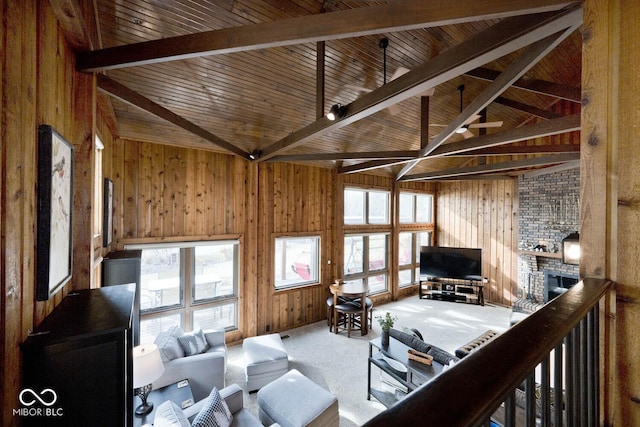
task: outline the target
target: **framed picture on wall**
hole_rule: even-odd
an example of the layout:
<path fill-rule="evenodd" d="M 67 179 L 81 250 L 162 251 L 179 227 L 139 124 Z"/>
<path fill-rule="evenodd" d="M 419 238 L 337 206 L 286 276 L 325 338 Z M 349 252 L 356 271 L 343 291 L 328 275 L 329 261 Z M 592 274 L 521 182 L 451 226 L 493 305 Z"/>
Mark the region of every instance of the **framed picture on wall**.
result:
<path fill-rule="evenodd" d="M 104 216 L 103 221 L 103 247 L 107 247 L 111 244 L 113 236 L 113 198 L 114 184 L 112 180 L 105 178 L 104 181 L 103 198 L 104 196 L 103 205 Z"/>
<path fill-rule="evenodd" d="M 73 202 L 73 146 L 59 134 L 50 125 L 41 125 L 38 129 L 38 199 L 37 222 L 37 262 L 36 299 L 40 301 L 47 300 L 64 286 L 70 279 L 72 275 L 72 224 Z"/>

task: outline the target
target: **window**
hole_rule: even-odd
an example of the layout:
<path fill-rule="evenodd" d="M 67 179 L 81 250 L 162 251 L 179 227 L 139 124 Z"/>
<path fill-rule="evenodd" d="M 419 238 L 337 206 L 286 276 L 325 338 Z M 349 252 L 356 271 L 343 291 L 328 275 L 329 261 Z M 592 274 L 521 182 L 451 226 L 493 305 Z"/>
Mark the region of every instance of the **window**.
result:
<path fill-rule="evenodd" d="M 420 246 L 430 246 L 432 233 L 429 231 L 425 232 L 399 232 L 399 287 L 409 286 L 418 283 L 419 279 Z"/>
<path fill-rule="evenodd" d="M 401 191 L 399 195 L 399 207 L 398 212 L 400 227 L 398 238 L 398 267 L 398 281 L 399 287 L 410 286 L 419 283 L 420 247 L 431 245 L 433 225 L 433 195 L 429 194 Z"/>
<path fill-rule="evenodd" d="M 368 285 L 370 294 L 385 292 L 388 288 L 388 234 L 371 234 L 367 235 L 349 235 L 345 236 L 344 247 L 344 281 L 364 280 Z"/>
<path fill-rule="evenodd" d="M 103 220 L 103 193 L 104 185 L 103 180 L 102 155 L 104 148 L 103 144 L 98 136 L 95 136 L 94 155 L 94 180 L 93 185 L 94 189 L 93 232 L 94 237 L 100 236 L 102 234 Z"/>
<path fill-rule="evenodd" d="M 275 289 L 282 289 L 315 283 L 319 283 L 320 247 L 320 236 L 305 236 L 303 237 L 283 237 L 275 239 L 275 255 L 274 260 L 275 264 L 274 268 L 275 274 Z"/>
<path fill-rule="evenodd" d="M 429 194 L 417 194 L 405 192 L 401 192 L 399 198 L 399 221 L 401 224 L 420 223 L 431 223 L 433 216 L 433 196 Z"/>
<path fill-rule="evenodd" d="M 238 318 L 238 270 L 239 260 L 238 241 L 189 242 L 172 244 L 126 245 L 126 249 L 142 249 L 141 268 L 141 344 L 153 342 L 158 333 L 172 325 L 179 324 L 186 331 L 197 329 L 224 328 L 228 330 L 237 328 Z"/>
<path fill-rule="evenodd" d="M 351 188 L 344 189 L 344 224 L 352 225 L 379 224 L 390 224 L 390 194 L 388 191 L 370 190 L 366 190 Z"/>

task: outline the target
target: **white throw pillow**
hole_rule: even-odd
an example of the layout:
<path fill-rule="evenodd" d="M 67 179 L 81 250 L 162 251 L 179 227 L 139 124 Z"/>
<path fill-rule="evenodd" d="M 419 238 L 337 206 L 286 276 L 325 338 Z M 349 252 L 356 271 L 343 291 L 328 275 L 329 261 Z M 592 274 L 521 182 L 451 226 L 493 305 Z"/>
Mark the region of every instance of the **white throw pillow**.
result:
<path fill-rule="evenodd" d="M 201 329 L 197 329 L 197 330 L 190 333 L 185 334 L 177 338 L 186 356 L 190 356 L 202 353 L 206 351 L 209 347 L 203 332 Z"/>
<path fill-rule="evenodd" d="M 170 328 L 166 331 L 161 332 L 153 342 L 157 345 L 160 352 L 162 361 L 165 363 L 177 358 L 184 357 L 185 355 L 184 351 L 177 337 L 184 335 L 184 332 L 180 326 L 176 325 Z"/>
<path fill-rule="evenodd" d="M 154 419 L 154 427 L 190 427 L 190 423 L 178 405 L 172 401 L 165 401 L 156 408 Z"/>
<path fill-rule="evenodd" d="M 229 427 L 233 419 L 232 415 L 225 400 L 220 395 L 218 390 L 214 387 L 211 392 L 199 413 L 195 417 L 191 427 Z"/>

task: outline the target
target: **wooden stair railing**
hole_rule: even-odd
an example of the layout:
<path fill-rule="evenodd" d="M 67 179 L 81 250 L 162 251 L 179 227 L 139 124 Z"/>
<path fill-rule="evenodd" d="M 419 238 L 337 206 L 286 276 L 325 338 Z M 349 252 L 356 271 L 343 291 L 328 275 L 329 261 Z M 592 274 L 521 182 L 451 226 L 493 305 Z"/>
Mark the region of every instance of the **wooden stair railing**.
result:
<path fill-rule="evenodd" d="M 368 427 L 386 427 L 392 425 L 417 426 L 488 426 L 490 418 L 503 403 L 504 426 L 515 426 L 515 390 L 522 384 L 527 398 L 524 410 L 524 424 L 535 427 L 537 417 L 542 425 L 570 425 L 583 426 L 598 425 L 599 373 L 598 349 L 599 329 L 598 325 L 599 301 L 614 283 L 603 279 L 586 278 L 478 350 L 466 357 L 456 365 L 414 391 L 405 398 L 364 424 Z M 536 414 L 536 386 L 534 372 L 539 364 L 542 378 L 538 394 L 543 408 Z M 558 368 L 551 379 L 550 374 L 552 364 Z M 550 393 L 554 387 L 563 389 L 563 393 Z M 551 405 L 563 410 L 551 411 Z"/>

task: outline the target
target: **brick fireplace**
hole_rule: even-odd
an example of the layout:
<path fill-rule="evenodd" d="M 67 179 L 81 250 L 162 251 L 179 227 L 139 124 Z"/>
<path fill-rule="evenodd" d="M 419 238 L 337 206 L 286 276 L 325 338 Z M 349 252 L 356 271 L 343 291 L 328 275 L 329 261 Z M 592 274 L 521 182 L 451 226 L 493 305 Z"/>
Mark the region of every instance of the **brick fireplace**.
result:
<path fill-rule="evenodd" d="M 541 304 L 549 299 L 550 286 L 555 294 L 562 292 L 559 288 L 565 289 L 576 283 L 579 273 L 578 265 L 563 264 L 560 251 L 562 239 L 572 232 L 577 231 L 579 226 L 579 190 L 580 180 L 579 169 L 529 177 L 523 176 L 519 177 L 519 219 L 518 298 L 529 298 Z"/>

